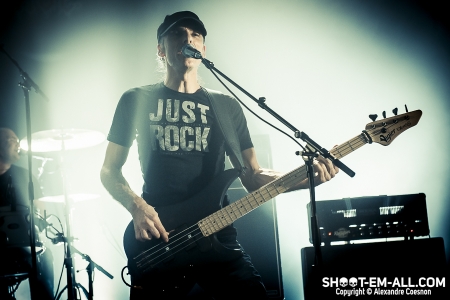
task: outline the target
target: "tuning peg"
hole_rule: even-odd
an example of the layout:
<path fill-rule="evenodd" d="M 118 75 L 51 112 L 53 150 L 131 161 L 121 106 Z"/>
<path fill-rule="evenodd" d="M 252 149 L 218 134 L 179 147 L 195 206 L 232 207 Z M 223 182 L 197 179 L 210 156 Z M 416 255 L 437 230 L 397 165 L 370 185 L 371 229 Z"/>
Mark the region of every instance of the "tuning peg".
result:
<path fill-rule="evenodd" d="M 378 115 L 376 114 L 372 114 L 370 115 L 369 116 L 369 117 L 373 122 L 377 119 Z"/>
<path fill-rule="evenodd" d="M 408 111 L 408 109 L 406 105 L 405 104 L 405 109 L 407 113 Z"/>
<path fill-rule="evenodd" d="M 383 118 L 386 118 L 386 111 L 384 111 L 382 112 Z"/>
<path fill-rule="evenodd" d="M 392 111 L 395 116 L 396 116 L 398 112 L 398 108 L 394 108 Z"/>

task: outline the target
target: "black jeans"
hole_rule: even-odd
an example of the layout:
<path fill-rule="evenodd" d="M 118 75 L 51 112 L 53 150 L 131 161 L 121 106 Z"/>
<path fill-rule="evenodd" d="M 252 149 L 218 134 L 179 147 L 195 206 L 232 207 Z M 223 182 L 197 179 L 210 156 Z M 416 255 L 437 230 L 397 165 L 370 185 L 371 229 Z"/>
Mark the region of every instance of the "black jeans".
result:
<path fill-rule="evenodd" d="M 266 291 L 259 274 L 251 262 L 250 256 L 243 251 L 243 255 L 236 259 L 225 262 L 212 263 L 199 265 L 181 270 L 176 272 L 172 272 L 170 278 L 165 277 L 164 279 L 154 278 L 149 278 L 134 282 L 132 277 L 133 285 L 142 287 L 143 289 L 131 288 L 130 293 L 130 299 L 134 300 L 155 299 L 214 299 L 218 300 L 233 299 L 267 299 Z M 221 242 L 228 247 L 241 247 L 235 239 L 235 236 L 220 237 Z M 196 284 L 201 287 L 203 293 L 196 293 L 193 288 Z"/>

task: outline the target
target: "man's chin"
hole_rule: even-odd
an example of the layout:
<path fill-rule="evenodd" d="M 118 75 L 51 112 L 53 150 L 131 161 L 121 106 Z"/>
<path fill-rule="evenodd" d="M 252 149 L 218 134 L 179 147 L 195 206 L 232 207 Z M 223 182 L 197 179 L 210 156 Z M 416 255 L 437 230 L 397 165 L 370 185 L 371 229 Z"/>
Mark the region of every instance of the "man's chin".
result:
<path fill-rule="evenodd" d="M 197 59 L 191 58 L 186 58 L 185 63 L 186 68 L 190 69 L 197 68 L 199 67 L 200 63 L 201 62 Z"/>
<path fill-rule="evenodd" d="M 21 155 L 22 157 L 21 153 L 18 153 L 16 154 L 12 157 L 13 163 L 18 162 L 16 161 L 20 160 Z"/>

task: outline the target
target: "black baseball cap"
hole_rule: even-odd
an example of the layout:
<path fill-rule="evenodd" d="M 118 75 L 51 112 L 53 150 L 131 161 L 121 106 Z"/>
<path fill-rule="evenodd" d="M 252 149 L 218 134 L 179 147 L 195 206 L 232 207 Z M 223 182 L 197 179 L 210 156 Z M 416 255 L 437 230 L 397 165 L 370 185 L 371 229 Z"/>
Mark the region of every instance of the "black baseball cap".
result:
<path fill-rule="evenodd" d="M 192 29 L 198 30 L 205 38 L 207 32 L 203 23 L 195 13 L 188 11 L 181 11 L 166 16 L 163 23 L 158 27 L 157 34 L 157 39 L 159 43 L 161 37 L 167 33 L 173 26 L 178 25 L 189 25 L 193 26 Z"/>

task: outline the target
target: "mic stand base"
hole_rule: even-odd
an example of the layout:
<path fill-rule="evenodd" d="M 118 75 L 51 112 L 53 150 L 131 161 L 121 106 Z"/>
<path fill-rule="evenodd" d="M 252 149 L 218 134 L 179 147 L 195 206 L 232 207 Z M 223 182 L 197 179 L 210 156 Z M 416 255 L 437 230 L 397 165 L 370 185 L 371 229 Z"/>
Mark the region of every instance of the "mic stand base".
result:
<path fill-rule="evenodd" d="M 93 298 L 89 298 L 89 294 L 85 287 L 80 284 L 81 283 L 76 283 L 76 285 L 74 286 L 81 288 L 81 289 L 83 292 L 86 298 L 91 299 Z M 55 300 L 59 300 L 61 296 L 66 289 L 68 289 L 67 284 L 59 293 L 55 299 Z"/>

